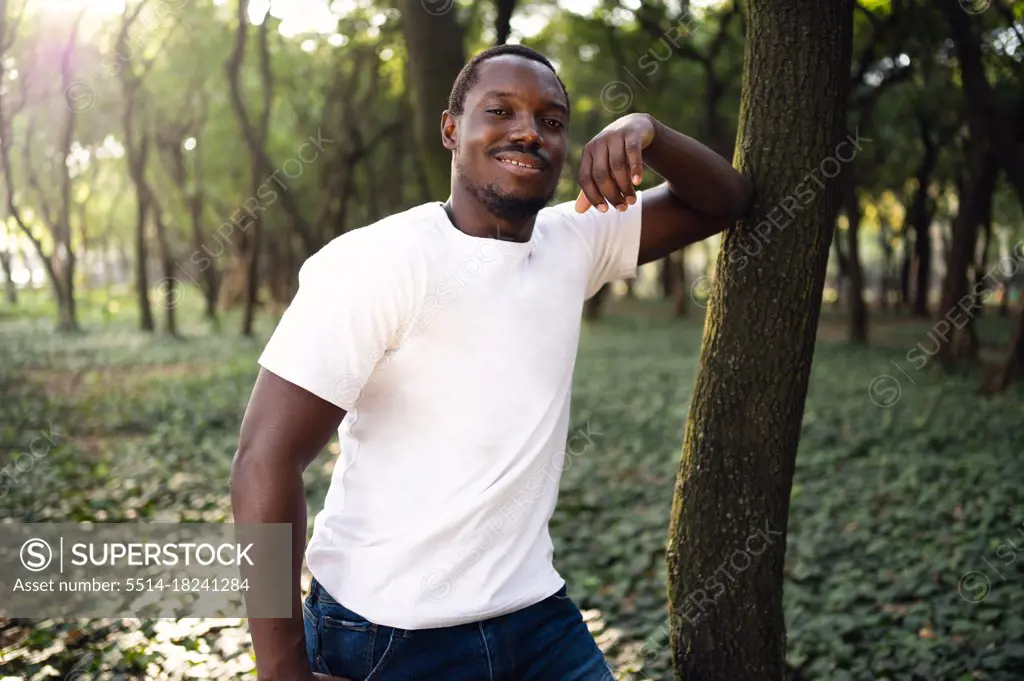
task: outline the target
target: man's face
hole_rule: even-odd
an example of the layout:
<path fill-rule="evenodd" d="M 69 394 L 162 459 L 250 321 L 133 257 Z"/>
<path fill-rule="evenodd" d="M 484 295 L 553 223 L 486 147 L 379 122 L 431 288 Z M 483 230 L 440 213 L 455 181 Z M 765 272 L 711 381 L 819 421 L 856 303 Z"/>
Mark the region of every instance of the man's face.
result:
<path fill-rule="evenodd" d="M 555 193 L 565 156 L 568 115 L 566 98 L 555 75 L 544 65 L 528 59 L 512 55 L 501 55 L 479 64 L 476 82 L 466 96 L 463 114 L 458 121 L 446 119 L 446 145 L 454 150 L 457 181 L 470 190 L 495 217 L 508 220 L 527 219 L 549 203 Z"/>

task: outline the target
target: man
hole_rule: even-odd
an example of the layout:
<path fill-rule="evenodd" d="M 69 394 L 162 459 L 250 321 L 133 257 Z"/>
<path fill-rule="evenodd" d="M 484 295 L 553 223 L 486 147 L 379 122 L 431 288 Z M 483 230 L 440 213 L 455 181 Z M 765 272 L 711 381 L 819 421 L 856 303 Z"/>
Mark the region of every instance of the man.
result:
<path fill-rule="evenodd" d="M 260 678 L 277 681 L 347 678 L 356 681 L 602 681 L 614 678 L 553 565 L 548 528 L 568 436 L 571 384 L 584 301 L 609 281 L 632 276 L 638 267 L 724 229 L 746 210 L 752 189 L 724 158 L 645 114 L 631 114 L 612 123 L 586 146 L 580 163 L 578 200 L 549 208 L 565 158 L 570 105 L 564 86 L 545 57 L 521 46 L 502 46 L 480 53 L 459 73 L 441 121 L 441 141 L 453 154 L 451 195 L 447 203 L 427 203 L 335 239 L 302 265 L 298 292 L 260 358 L 261 369 L 244 418 L 230 482 L 235 521 L 293 524 L 293 618 L 249 620 Z M 341 451 L 323 509 L 317 514 L 306 556 L 314 581 L 303 603 L 299 583 L 306 524 L 306 503 L 301 474 L 339 428 Z M 646 164 L 666 180 L 656 188 L 637 192 Z"/>

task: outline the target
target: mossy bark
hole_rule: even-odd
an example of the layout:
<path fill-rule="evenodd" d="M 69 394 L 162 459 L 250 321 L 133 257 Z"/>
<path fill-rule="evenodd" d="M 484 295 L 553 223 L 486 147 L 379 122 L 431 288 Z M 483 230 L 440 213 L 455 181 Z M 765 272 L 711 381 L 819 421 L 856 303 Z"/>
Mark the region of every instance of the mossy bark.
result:
<path fill-rule="evenodd" d="M 843 146 L 852 36 L 852 0 L 747 0 L 748 25 L 736 166 L 757 188 L 748 217 L 724 236 L 706 320 L 702 350 L 675 490 L 667 553 L 672 648 L 676 679 L 758 681 L 784 678 L 785 644 L 782 591 L 785 536 L 794 466 L 815 341 L 828 256 L 841 190 L 830 159 L 850 158 L 851 145 Z M 753 229 L 774 219 L 780 224 L 761 236 Z M 764 242 L 759 254 L 746 258 L 754 238 Z M 779 220 L 779 207 L 789 205 L 793 214 Z"/>

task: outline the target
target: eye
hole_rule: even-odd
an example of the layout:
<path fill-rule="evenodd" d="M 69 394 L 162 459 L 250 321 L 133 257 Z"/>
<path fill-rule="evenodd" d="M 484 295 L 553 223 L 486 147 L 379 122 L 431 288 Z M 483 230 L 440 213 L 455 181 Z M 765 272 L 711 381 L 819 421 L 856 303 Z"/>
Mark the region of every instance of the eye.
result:
<path fill-rule="evenodd" d="M 493 114 L 497 116 L 506 116 L 511 114 L 508 110 L 498 107 L 500 108 L 490 108 L 486 110 L 489 113 Z"/>
<path fill-rule="evenodd" d="M 556 119 L 545 119 L 545 123 L 550 127 L 554 129 L 563 129 L 564 125 L 560 120 Z"/>

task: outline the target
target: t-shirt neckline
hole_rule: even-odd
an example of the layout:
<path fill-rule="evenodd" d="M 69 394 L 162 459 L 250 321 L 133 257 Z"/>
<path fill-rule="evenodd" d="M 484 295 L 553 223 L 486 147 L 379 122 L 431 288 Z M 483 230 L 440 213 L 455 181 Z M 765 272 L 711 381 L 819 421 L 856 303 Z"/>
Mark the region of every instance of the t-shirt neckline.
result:
<path fill-rule="evenodd" d="M 464 245 L 471 246 L 481 249 L 493 249 L 510 258 L 524 258 L 532 252 L 537 233 L 537 225 L 535 224 L 530 240 L 526 242 L 508 241 L 495 238 L 474 236 L 466 233 L 459 229 L 453 224 L 444 208 L 443 202 L 434 202 L 433 205 L 438 214 L 438 219 L 442 221 L 444 230 L 449 237 Z"/>

